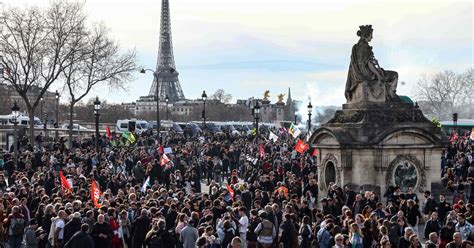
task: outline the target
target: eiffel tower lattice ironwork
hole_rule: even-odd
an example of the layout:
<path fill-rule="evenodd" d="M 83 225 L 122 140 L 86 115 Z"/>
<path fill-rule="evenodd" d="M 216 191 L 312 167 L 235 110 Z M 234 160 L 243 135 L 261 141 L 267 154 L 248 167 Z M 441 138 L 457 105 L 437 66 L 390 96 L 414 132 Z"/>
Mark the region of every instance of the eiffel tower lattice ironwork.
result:
<path fill-rule="evenodd" d="M 159 45 L 158 55 L 155 76 L 153 80 L 152 86 L 149 92 L 149 96 L 155 96 L 156 98 L 157 92 L 156 87 L 158 87 L 158 94 L 160 101 L 164 101 L 166 96 L 168 96 L 171 103 L 185 99 L 178 77 L 179 74 L 176 69 L 173 52 L 170 17 L 169 4 L 169 0 L 162 0 Z"/>

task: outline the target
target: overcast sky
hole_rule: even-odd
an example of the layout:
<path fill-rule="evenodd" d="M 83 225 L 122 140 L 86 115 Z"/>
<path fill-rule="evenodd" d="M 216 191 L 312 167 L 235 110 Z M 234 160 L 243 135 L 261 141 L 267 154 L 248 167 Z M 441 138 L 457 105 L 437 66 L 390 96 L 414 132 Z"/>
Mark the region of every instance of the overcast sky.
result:
<path fill-rule="evenodd" d="M 254 96 L 261 97 L 265 90 L 270 90 L 271 99 L 275 102 L 277 94 L 284 93 L 291 87 L 292 97 L 306 102 L 310 96 L 314 105 L 339 105 L 345 102 L 344 91 L 351 48 L 358 40 L 356 33 L 359 25 L 373 24 L 374 36 L 372 43 L 376 57 L 383 68 L 399 72 L 399 81 L 407 82 L 403 86 L 399 84 L 398 94 L 413 96 L 413 88 L 421 75 L 447 69 L 462 72 L 473 65 L 473 1 L 371 1 L 261 0 L 170 0 L 172 30 L 175 59 L 185 97 L 192 99 L 199 98 L 203 90 L 211 94 L 217 89 L 222 88 L 233 96 L 233 101 Z M 149 68 L 155 68 L 158 49 L 160 8 L 162 0 L 87 0 L 86 7 L 90 20 L 103 22 L 110 28 L 115 39 L 119 41 L 124 49 L 136 49 L 140 65 Z M 112 102 L 128 102 L 136 100 L 139 96 L 148 94 L 152 81 L 152 74 L 136 74 L 135 81 L 129 82 L 127 91 L 110 92 L 107 88 L 96 89 L 93 93 Z M 17 5 L 34 4 L 47 5 L 47 0 L 3 0 L 4 4 Z"/>

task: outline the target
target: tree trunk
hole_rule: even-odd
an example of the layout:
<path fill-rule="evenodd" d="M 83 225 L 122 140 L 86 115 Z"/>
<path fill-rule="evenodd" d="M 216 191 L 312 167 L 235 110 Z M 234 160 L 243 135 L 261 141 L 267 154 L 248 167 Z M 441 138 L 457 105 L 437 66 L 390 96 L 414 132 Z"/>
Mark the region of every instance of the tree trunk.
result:
<path fill-rule="evenodd" d="M 35 143 L 34 128 L 34 107 L 31 107 L 27 105 L 27 109 L 29 118 L 29 124 L 28 122 L 29 128 L 29 140 L 30 144 L 34 147 Z"/>
<path fill-rule="evenodd" d="M 70 150 L 72 148 L 73 130 L 73 119 L 74 107 L 74 103 L 71 101 L 69 108 L 69 120 L 68 133 L 69 135 L 68 140 Z"/>

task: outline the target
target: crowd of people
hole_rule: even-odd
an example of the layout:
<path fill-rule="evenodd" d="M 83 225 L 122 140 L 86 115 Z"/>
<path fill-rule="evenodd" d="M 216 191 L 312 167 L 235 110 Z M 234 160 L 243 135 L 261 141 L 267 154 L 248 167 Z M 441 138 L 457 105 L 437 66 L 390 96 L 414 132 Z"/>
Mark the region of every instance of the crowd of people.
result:
<path fill-rule="evenodd" d="M 94 148 L 94 139 L 75 140 L 69 149 L 64 138 L 49 144 L 26 145 L 21 147 L 17 165 L 11 152 L 4 152 L 0 159 L 0 190 L 2 194 L 0 201 L 0 239 L 12 248 L 29 247 L 79 248 L 84 247 L 140 248 L 171 247 L 235 247 L 283 247 L 324 248 L 421 247 L 423 242 L 428 247 L 470 247 L 474 236 L 474 209 L 471 195 L 473 154 L 471 141 L 456 141 L 441 155 L 442 181 L 450 192 L 449 196 L 426 191 L 420 200 L 412 189 L 402 193 L 401 187 L 393 186 L 383 196 L 369 191 L 357 192 L 347 186 L 332 184 L 327 195 L 319 195 L 316 158 L 311 148 L 299 153 L 294 147 L 298 140 L 283 130 L 273 130 L 277 138 L 268 139 L 268 133 L 262 133 L 258 141 L 254 135 L 217 134 L 206 132 L 195 137 L 169 132 L 158 139 L 151 133 L 137 134 L 132 143 L 119 136 L 100 136 L 99 149 Z"/>

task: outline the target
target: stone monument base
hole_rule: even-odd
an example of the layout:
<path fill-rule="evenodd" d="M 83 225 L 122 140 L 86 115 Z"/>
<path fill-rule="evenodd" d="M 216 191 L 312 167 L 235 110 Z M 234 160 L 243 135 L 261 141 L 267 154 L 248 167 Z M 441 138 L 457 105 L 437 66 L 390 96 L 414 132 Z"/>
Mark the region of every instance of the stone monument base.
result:
<path fill-rule="evenodd" d="M 440 156 L 442 148 L 447 145 L 447 138 L 433 123 L 425 118 L 420 110 L 411 104 L 400 102 L 361 102 L 350 104 L 344 104 L 342 110 L 337 111 L 332 119 L 314 132 L 310 139 L 310 145 L 318 150 L 318 176 L 321 196 L 325 196 L 331 182 L 341 186 L 348 186 L 357 191 L 372 190 L 382 197 L 389 186 L 399 186 L 405 192 L 411 187 L 418 193 L 431 189 L 433 185 L 440 184 Z"/>

